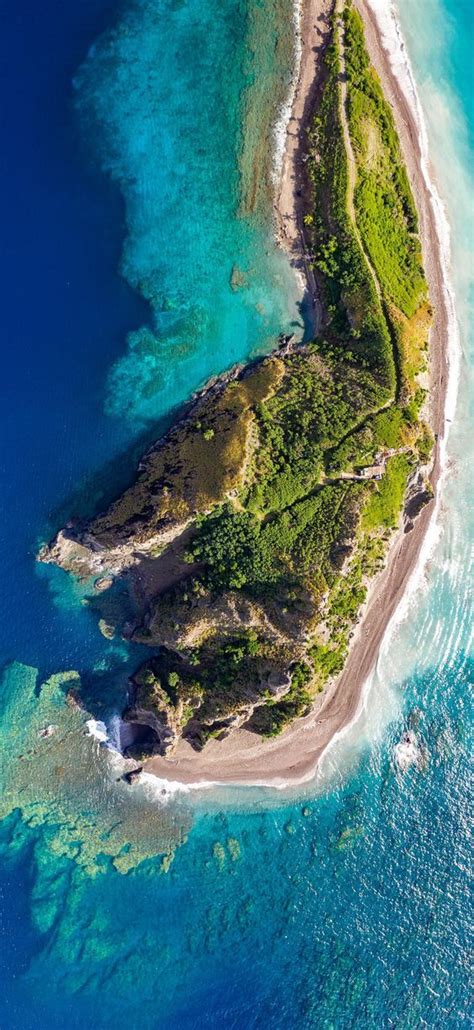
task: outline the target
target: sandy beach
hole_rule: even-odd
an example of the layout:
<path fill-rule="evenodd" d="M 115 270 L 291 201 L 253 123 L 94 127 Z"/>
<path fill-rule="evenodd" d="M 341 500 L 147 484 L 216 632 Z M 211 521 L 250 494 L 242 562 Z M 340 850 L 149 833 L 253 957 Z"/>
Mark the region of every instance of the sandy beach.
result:
<path fill-rule="evenodd" d="M 146 764 L 146 771 L 178 783 L 225 783 L 264 785 L 282 787 L 311 779 L 323 753 L 332 739 L 353 721 L 360 709 L 364 685 L 374 668 L 385 631 L 401 600 L 419 559 L 422 545 L 435 508 L 434 499 L 422 510 L 410 532 L 399 531 L 392 543 L 385 568 L 373 583 L 362 617 L 357 627 L 344 671 L 326 691 L 312 713 L 296 722 L 279 737 L 266 741 L 244 730 L 236 731 L 224 741 L 210 741 L 202 753 L 198 753 L 182 740 L 170 759 L 154 758 Z M 423 153 L 416 113 L 392 70 L 389 54 L 384 49 L 375 17 L 368 0 L 355 0 L 355 5 L 364 19 L 368 50 L 394 112 L 402 149 L 418 209 L 425 268 L 434 315 L 430 338 L 430 390 L 431 424 L 436 440 L 431 482 L 435 492 L 442 470 L 442 440 L 445 428 L 445 408 L 448 379 L 449 299 L 433 197 L 423 171 Z M 318 90 L 318 63 L 332 0 L 305 0 L 301 14 L 301 59 L 283 161 L 281 187 L 277 197 L 277 211 L 280 240 L 297 268 L 306 273 L 302 234 L 302 213 L 304 205 L 304 167 L 303 162 L 304 127 Z M 315 285 L 310 275 L 308 283 L 313 300 L 315 325 L 319 325 L 320 311 Z"/>
<path fill-rule="evenodd" d="M 306 147 L 306 128 L 317 99 L 320 81 L 321 56 L 327 41 L 328 31 L 328 19 L 333 7 L 333 0 L 301 0 L 299 24 L 299 66 L 295 77 L 292 107 L 287 127 L 279 187 L 275 191 L 274 212 L 277 238 L 280 244 L 289 254 L 291 263 L 302 280 L 306 296 L 307 320 L 309 314 L 314 333 L 318 332 L 322 319 L 322 308 L 319 300 L 317 284 L 305 253 L 303 214 L 308 208 L 306 195 L 307 182 L 304 170 Z"/>

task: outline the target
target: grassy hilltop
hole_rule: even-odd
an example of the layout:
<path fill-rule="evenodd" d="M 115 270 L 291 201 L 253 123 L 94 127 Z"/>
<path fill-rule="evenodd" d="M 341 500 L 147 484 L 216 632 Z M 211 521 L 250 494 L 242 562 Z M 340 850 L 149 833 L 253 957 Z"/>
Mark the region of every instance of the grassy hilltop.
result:
<path fill-rule="evenodd" d="M 167 752 L 182 734 L 197 748 L 239 724 L 271 736 L 310 707 L 315 696 L 343 666 L 351 634 L 372 577 L 382 565 L 390 536 L 399 521 L 409 478 L 430 459 L 431 434 L 421 415 L 425 395 L 419 377 L 426 369 L 430 310 L 422 263 L 416 210 L 401 155 L 393 118 L 365 49 L 362 21 L 348 5 L 333 20 L 331 41 L 325 52 L 320 98 L 307 133 L 307 169 L 311 200 L 305 218 L 305 238 L 326 315 L 322 334 L 309 345 L 283 348 L 204 393 L 185 418 L 143 459 L 136 482 L 103 514 L 91 521 L 65 559 L 53 545 L 48 557 L 68 567 L 112 571 L 143 561 L 154 564 L 155 594 L 132 636 L 156 649 L 154 655 L 136 672 L 129 720 L 150 727 L 152 748 Z"/>

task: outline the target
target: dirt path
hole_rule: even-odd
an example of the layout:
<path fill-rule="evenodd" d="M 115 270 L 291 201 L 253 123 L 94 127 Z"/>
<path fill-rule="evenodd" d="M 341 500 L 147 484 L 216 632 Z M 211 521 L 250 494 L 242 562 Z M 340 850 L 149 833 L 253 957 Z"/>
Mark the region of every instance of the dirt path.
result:
<path fill-rule="evenodd" d="M 397 385 L 394 398 L 382 407 L 389 407 L 396 403 L 400 393 L 402 380 L 395 336 L 378 277 L 367 250 L 363 242 L 358 225 L 354 200 L 355 191 L 357 180 L 357 164 L 354 154 L 347 116 L 347 75 L 345 59 L 343 11 L 345 4 L 344 0 L 337 0 L 336 7 L 341 68 L 340 87 L 340 114 L 347 159 L 348 171 L 347 208 L 350 216 L 358 243 L 373 281 L 387 326 L 390 337 L 396 375 Z"/>
<path fill-rule="evenodd" d="M 338 0 L 337 7 L 337 21 L 341 67 L 340 88 L 340 114 L 348 166 L 348 176 L 347 209 L 352 222 L 355 234 L 373 281 L 380 303 L 384 307 L 382 293 L 378 278 L 369 256 L 364 246 L 357 223 L 354 199 L 355 190 L 357 179 L 357 166 L 351 140 L 347 117 L 347 76 L 345 60 L 343 12 L 344 6 L 344 0 Z"/>

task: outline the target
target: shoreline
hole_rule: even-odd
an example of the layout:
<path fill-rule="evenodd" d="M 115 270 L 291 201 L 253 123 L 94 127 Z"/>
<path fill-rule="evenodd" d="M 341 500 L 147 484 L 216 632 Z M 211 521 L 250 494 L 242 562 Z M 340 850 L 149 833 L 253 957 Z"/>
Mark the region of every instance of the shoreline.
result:
<path fill-rule="evenodd" d="M 327 19 L 334 5 L 334 0 L 296 0 L 294 9 L 296 68 L 287 103 L 283 108 L 284 115 L 275 129 L 277 151 L 281 146 L 279 137 L 284 136 L 283 151 L 279 153 L 275 168 L 278 175 L 273 204 L 275 235 L 278 245 L 285 250 L 302 286 L 303 303 L 307 310 L 306 322 L 311 323 L 312 336 L 322 327 L 323 311 L 315 278 L 306 255 L 303 216 L 307 206 L 306 199 L 307 184 L 304 172 L 305 154 L 305 136 L 320 85 L 319 58 L 326 44 L 327 28 Z"/>
<path fill-rule="evenodd" d="M 146 763 L 145 771 L 159 779 L 173 781 L 173 789 L 206 788 L 219 785 L 272 787 L 280 790 L 313 780 L 323 754 L 355 723 L 366 702 L 371 675 L 376 667 L 381 644 L 395 615 L 404 601 L 409 604 L 430 551 L 439 503 L 439 482 L 445 467 L 447 401 L 451 416 L 457 387 L 455 376 L 457 348 L 453 292 L 449 280 L 449 232 L 441 201 L 429 174 L 426 129 L 398 26 L 394 25 L 403 59 L 402 70 L 412 87 L 410 97 L 399 74 L 394 71 L 387 37 L 374 9 L 378 0 L 355 0 L 355 5 L 363 18 L 368 52 L 394 113 L 402 152 L 418 210 L 424 264 L 434 316 L 430 334 L 430 424 L 436 437 L 430 481 L 435 496 L 420 512 L 409 534 L 400 529 L 392 541 L 384 569 L 372 583 L 342 674 L 329 686 L 310 714 L 298 720 L 279 737 L 263 740 L 245 729 L 237 730 L 222 742 L 210 741 L 199 754 L 182 740 L 171 758 L 154 757 Z M 289 251 L 291 261 L 304 267 L 301 215 L 304 202 L 301 192 L 302 171 L 301 156 L 308 106 L 312 105 L 319 83 L 314 46 L 317 39 L 321 45 L 321 27 L 332 5 L 330 0 L 307 0 L 301 15 L 301 57 L 282 165 L 282 180 L 276 203 L 280 245 Z"/>

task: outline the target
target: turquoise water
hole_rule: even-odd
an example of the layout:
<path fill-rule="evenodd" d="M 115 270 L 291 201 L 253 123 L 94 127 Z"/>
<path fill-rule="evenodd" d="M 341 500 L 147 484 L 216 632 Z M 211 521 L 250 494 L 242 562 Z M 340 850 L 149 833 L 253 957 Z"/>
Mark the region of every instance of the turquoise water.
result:
<path fill-rule="evenodd" d="M 78 734 L 74 709 L 69 710 L 65 745 L 78 769 L 73 798 L 68 763 L 57 781 L 41 769 L 41 758 L 21 759 L 13 781 L 27 810 L 27 826 L 16 811 L 1 824 L 1 1027 L 463 1027 L 471 1022 L 468 993 L 470 939 L 468 807 L 472 770 L 469 548 L 474 537 L 469 455 L 473 324 L 469 283 L 472 271 L 471 217 L 472 72 L 467 44 L 470 6 L 453 0 L 400 0 L 400 16 L 427 117 L 435 170 L 452 226 L 453 272 L 463 349 L 457 417 L 450 432 L 448 476 L 426 571 L 406 615 L 386 638 L 361 721 L 330 750 L 316 782 L 286 795 L 245 789 L 182 796 L 165 807 L 156 796 L 144 801 L 146 834 L 137 832 L 138 847 L 153 846 L 155 813 L 189 832 L 166 873 L 150 858 L 123 876 L 112 865 L 130 819 L 104 767 L 104 750 Z M 118 240 L 101 243 L 101 211 L 123 229 L 116 194 L 98 193 L 96 180 L 80 179 L 81 203 L 76 223 L 68 220 L 73 192 L 68 179 L 64 214 L 51 209 L 50 218 L 65 224 L 63 249 L 53 235 L 54 252 L 69 253 L 76 239 L 87 256 L 83 267 L 68 273 L 78 312 L 73 320 L 66 300 L 55 309 L 62 333 L 81 313 L 80 296 L 86 297 L 95 355 L 87 351 L 88 339 L 68 328 L 69 349 L 57 381 L 53 372 L 60 363 L 56 355 L 35 408 L 41 372 L 31 371 L 31 402 L 22 366 L 22 397 L 31 450 L 19 451 L 20 432 L 10 436 L 8 455 L 31 455 L 28 482 L 16 482 L 7 555 L 31 548 L 18 585 L 9 578 L 3 598 L 8 620 L 5 656 L 40 667 L 41 678 L 61 668 L 78 668 L 90 699 L 111 688 L 131 660 L 120 643 L 101 639 L 85 609 L 58 578 L 36 577 L 30 555 L 50 512 L 82 476 L 89 460 L 97 468 L 137 435 L 136 432 L 177 404 L 208 374 L 255 349 L 299 316 L 291 270 L 276 256 L 261 195 L 252 215 L 242 202 L 256 146 L 245 154 L 245 177 L 236 176 L 244 116 L 251 125 L 255 43 L 263 44 L 258 19 L 249 19 L 265 5 L 227 2 L 214 9 L 201 1 L 123 5 L 124 18 L 113 36 L 105 35 L 76 73 L 91 40 L 118 18 L 115 4 L 105 4 L 100 18 L 85 4 L 84 23 L 64 23 L 55 50 L 62 54 L 71 35 L 82 41 L 61 65 L 65 82 L 74 78 L 87 163 L 96 154 L 124 192 L 127 235 L 123 266 L 130 283 L 139 288 L 151 306 L 140 308 L 116 278 L 120 321 L 101 313 L 89 294 L 88 267 L 99 272 L 118 255 Z M 3 681 L 3 703 L 10 703 L 8 755 L 26 752 L 20 728 L 37 712 L 38 724 L 63 719 L 56 681 L 35 705 L 35 672 L 16 667 Z M 393 750 L 407 724 L 415 724 L 428 756 L 424 770 L 394 774 Z M 169 166 L 162 159 L 160 128 L 165 126 L 176 164 L 182 154 L 181 202 L 175 212 Z M 287 75 L 288 48 L 276 50 L 270 33 L 265 68 L 273 70 L 273 90 Z M 52 304 L 59 276 L 45 242 L 44 287 Z M 228 288 L 233 263 L 254 273 L 243 291 Z M 41 368 L 50 350 L 53 327 L 39 339 Z M 228 135 L 216 138 L 224 95 Z M 72 104 L 55 113 L 61 130 L 72 117 Z M 181 219 L 183 235 L 178 256 L 170 239 Z M 101 291 L 113 312 L 115 294 L 100 278 Z M 266 4 L 277 26 L 282 7 Z M 94 865 L 99 837 L 107 854 Z M 141 81 L 143 104 L 130 104 Z M 94 217 L 89 212 L 87 191 L 94 194 Z M 127 329 L 133 334 L 128 352 L 123 349 Z M 47 177 L 40 204 L 48 205 Z"/>
<path fill-rule="evenodd" d="M 134 420 L 155 419 L 189 396 L 189 390 L 203 384 L 209 377 L 250 354 L 270 349 L 280 331 L 302 331 L 299 288 L 285 258 L 275 247 L 262 193 L 269 178 L 267 134 L 266 118 L 274 117 L 288 87 L 292 64 L 292 44 L 275 49 L 284 18 L 292 9 L 288 0 L 256 5 L 230 0 L 217 5 L 194 0 L 184 4 L 161 0 L 141 0 L 127 6 L 118 24 L 95 44 L 74 83 L 89 142 L 104 168 L 119 185 L 126 202 L 127 235 L 121 269 L 128 282 L 149 301 L 153 313 L 150 322 L 129 335 L 127 353 L 117 360 L 108 377 L 106 407 L 112 414 Z M 266 105 L 269 91 L 276 107 L 260 105 L 257 125 L 254 112 L 256 68 L 265 71 Z M 265 5 L 267 14 L 263 25 L 258 11 Z"/>

